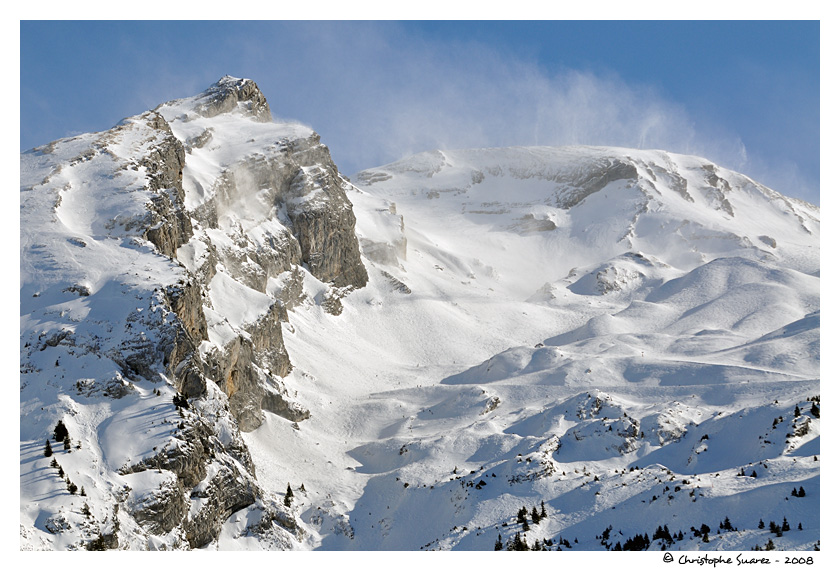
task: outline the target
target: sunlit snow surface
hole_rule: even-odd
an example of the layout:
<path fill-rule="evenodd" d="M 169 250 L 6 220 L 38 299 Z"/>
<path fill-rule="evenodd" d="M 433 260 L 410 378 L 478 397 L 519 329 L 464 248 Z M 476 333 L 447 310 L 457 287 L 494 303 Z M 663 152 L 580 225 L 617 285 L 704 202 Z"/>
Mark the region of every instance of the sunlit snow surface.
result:
<path fill-rule="evenodd" d="M 400 225 L 404 226 L 405 256 L 367 263 L 372 284 L 347 296 L 343 315 L 330 317 L 311 304 L 293 310 L 286 342 L 296 368 L 291 381 L 313 416 L 296 430 L 275 416 L 246 438 L 256 458 L 260 477 L 278 489 L 306 484 L 301 516 L 313 530 L 313 547 L 324 549 L 491 549 L 500 533 L 504 543 L 522 530 L 516 511 L 545 503 L 548 518 L 524 534 L 528 541 L 564 538 L 575 549 L 602 550 L 663 525 L 685 537 L 670 549 L 748 549 L 772 539 L 778 549 L 811 549 L 819 538 L 819 420 L 811 417 L 809 397 L 819 395 L 819 211 L 696 158 L 664 153 L 601 148 L 529 148 L 427 153 L 357 175 L 352 193 L 359 238 L 376 252 L 400 248 Z M 640 181 L 614 180 L 568 209 L 558 206 L 589 172 L 619 159 L 636 165 Z M 731 186 L 725 193 L 709 186 L 711 168 Z M 787 517 L 793 530 L 779 537 L 767 528 Z M 689 530 L 712 527 L 708 544 Z M 716 533 L 726 516 L 738 531 Z M 803 499 L 789 495 L 801 485 L 807 492 Z M 610 540 L 598 538 L 609 525 L 613 530 Z M 412 292 L 395 289 L 394 277 Z"/>
<path fill-rule="evenodd" d="M 602 550 L 665 525 L 685 538 L 669 548 L 747 550 L 772 539 L 778 549 L 811 549 L 819 538 L 819 422 L 807 399 L 819 396 L 819 210 L 696 157 L 612 148 L 574 147 L 434 151 L 359 173 L 348 187 L 370 283 L 344 297 L 341 315 L 327 314 L 319 304 L 328 288 L 306 272 L 303 303 L 291 310 L 283 334 L 294 369 L 283 383 L 312 414 L 297 425 L 267 412 L 263 426 L 245 435 L 262 487 L 281 496 L 291 484 L 304 536 L 271 545 L 246 535 L 254 510 L 235 512 L 209 549 L 488 550 L 524 531 L 515 514 L 544 504 L 548 517 L 523 534 L 528 542 L 569 540 L 572 550 Z M 131 491 L 171 485 L 167 471 L 116 476 L 120 467 L 170 444 L 177 419 L 169 383 L 128 383 L 112 361 L 98 357 L 123 342 L 157 341 L 154 324 L 168 319 L 158 290 L 186 278 L 204 262 L 201 241 L 188 242 L 173 261 L 157 254 L 130 225 L 145 209 L 144 172 L 123 166 L 148 143 L 128 122 L 119 139 L 103 141 L 86 134 L 21 156 L 21 355 L 29 368 L 21 372 L 21 547 L 64 549 L 61 533 L 32 532 L 61 525 L 61 517 L 84 526 L 83 497 L 70 497 L 41 451 L 57 417 L 64 417 L 79 448 L 59 456 L 62 467 L 88 494 L 97 521 L 106 523 L 115 497 L 134 505 L 144 502 Z M 210 142 L 189 151 L 183 177 L 188 209 L 202 206 L 227 166 L 314 135 L 303 125 L 249 122 L 237 115 L 197 118 L 184 100 L 159 108 L 182 143 L 195 143 L 212 127 Z M 208 346 L 221 347 L 270 305 L 272 298 L 219 271 L 207 290 Z M 282 233 L 284 221 L 257 193 L 230 203 L 218 231 L 198 228 L 215 244 L 224 244 L 234 230 L 253 236 Z M 785 517 L 792 528 L 779 537 L 767 528 Z M 153 548 L 167 539 L 153 537 L 128 547 Z M 709 525 L 708 543 L 690 531 Z M 737 531 L 716 531 L 727 516 Z M 104 398 L 105 391 L 128 391 L 121 399 Z M 219 421 L 216 430 L 230 438 L 230 427 Z M 806 497 L 790 495 L 802 486 Z"/>

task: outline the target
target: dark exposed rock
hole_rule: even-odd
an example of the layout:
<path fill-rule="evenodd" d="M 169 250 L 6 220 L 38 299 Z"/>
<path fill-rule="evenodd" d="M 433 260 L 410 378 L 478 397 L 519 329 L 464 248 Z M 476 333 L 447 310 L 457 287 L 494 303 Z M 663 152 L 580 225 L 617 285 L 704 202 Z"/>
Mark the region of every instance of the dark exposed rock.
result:
<path fill-rule="evenodd" d="M 86 285 L 75 284 L 62 290 L 63 292 L 74 293 L 80 296 L 85 297 L 90 295 L 90 290 Z"/>
<path fill-rule="evenodd" d="M 146 169 L 148 180 L 148 188 L 154 192 L 148 206 L 151 218 L 146 225 L 145 237 L 155 245 L 161 253 L 170 257 L 174 257 L 178 248 L 189 240 L 192 235 L 191 221 L 184 207 L 184 191 L 182 185 L 182 176 L 185 163 L 185 151 L 183 145 L 173 134 L 169 125 L 160 114 L 152 111 L 142 116 L 148 126 L 158 132 L 159 140 L 144 157 L 139 158 L 138 164 Z"/>
<path fill-rule="evenodd" d="M 381 274 L 388 279 L 392 287 L 393 291 L 405 294 L 411 294 L 411 289 L 404 283 L 389 273 L 381 270 Z"/>
<path fill-rule="evenodd" d="M 322 169 L 316 175 L 302 170 L 292 183 L 291 190 L 294 196 L 315 195 L 308 200 L 287 203 L 288 213 L 293 225 L 293 232 L 300 243 L 303 260 L 307 263 L 312 274 L 322 281 L 332 283 L 337 287 L 351 286 L 362 287 L 367 283 L 368 277 L 360 256 L 358 242 L 354 231 L 356 222 L 351 205 L 344 192 L 341 181 L 334 168 Z"/>
<path fill-rule="evenodd" d="M 194 489 L 191 498 L 192 502 L 199 501 L 200 507 L 184 525 L 188 542 L 192 548 L 202 547 L 215 539 L 218 535 L 225 520 L 234 512 L 253 504 L 261 495 L 256 481 L 232 462 L 223 462 L 217 471 L 201 487 Z"/>
<path fill-rule="evenodd" d="M 201 547 L 216 537 L 224 521 L 232 512 L 251 504 L 261 495 L 254 477 L 254 467 L 248 450 L 239 439 L 224 446 L 215 435 L 212 427 L 199 416 L 191 413 L 185 421 L 185 428 L 180 432 L 181 444 L 166 449 L 132 466 L 123 468 L 120 473 L 127 474 L 149 470 L 169 470 L 178 478 L 175 482 L 144 496 L 132 506 L 132 516 L 151 533 L 159 534 L 167 532 L 179 525 L 184 527 L 191 547 Z M 187 490 L 191 490 L 190 497 L 201 498 L 201 507 L 189 518 L 190 505 L 185 498 Z M 207 470 L 212 463 L 213 469 Z"/>
<path fill-rule="evenodd" d="M 208 338 L 207 327 L 202 307 L 203 302 L 200 288 L 194 281 L 190 280 L 182 284 L 167 287 L 164 294 L 170 309 L 179 319 L 194 342 L 197 343 Z"/>
<path fill-rule="evenodd" d="M 293 422 L 297 422 L 305 420 L 310 417 L 310 411 L 295 402 L 290 401 L 281 394 L 273 390 L 266 390 L 262 403 L 263 409 L 279 416 Z"/>
<path fill-rule="evenodd" d="M 237 421 L 241 431 L 252 431 L 263 423 L 262 405 L 263 391 L 260 374 L 256 367 L 253 343 L 242 336 L 238 336 L 221 351 L 216 350 L 205 356 L 204 369 L 205 375 L 216 382 L 228 397 L 231 414 Z"/>
<path fill-rule="evenodd" d="M 325 292 L 318 300 L 323 310 L 332 315 L 339 316 L 343 311 L 343 305 L 341 300 L 346 290 L 331 288 Z"/>
<path fill-rule="evenodd" d="M 164 292 L 164 298 L 171 311 L 179 318 L 168 330 L 163 345 L 164 358 L 163 363 L 169 374 L 175 381 L 176 390 L 188 397 L 199 397 L 205 394 L 206 388 L 200 359 L 197 352 L 197 346 L 202 341 L 207 339 L 207 327 L 203 311 L 202 300 L 199 286 L 192 280 L 183 284 L 168 287 Z"/>
<path fill-rule="evenodd" d="M 275 292 L 272 292 L 275 298 L 279 300 L 288 311 L 301 304 L 306 297 L 303 287 L 303 281 L 304 277 L 302 269 L 297 265 L 293 270 L 283 273 L 277 280 L 281 282 L 282 288 Z"/>
<path fill-rule="evenodd" d="M 229 169 L 217 183 L 212 203 L 201 207 L 202 212 L 194 211 L 193 216 L 206 216 L 206 224 L 218 224 L 219 213 L 226 212 L 239 201 L 257 204 L 257 192 L 264 193 L 268 204 L 282 208 L 289 220 L 280 220 L 291 228 L 294 239 L 287 235 L 266 235 L 262 244 L 242 244 L 249 252 L 248 257 L 269 273 L 286 271 L 301 262 L 305 263 L 313 275 L 321 281 L 332 283 L 338 287 L 351 286 L 358 288 L 366 285 L 368 277 L 361 259 L 358 241 L 355 235 L 355 217 L 345 193 L 345 183 L 317 133 L 308 138 L 288 141 L 272 155 L 250 158 Z M 233 260 L 234 267 L 241 267 L 245 260 Z M 250 280 L 259 291 L 260 281 Z M 272 214 L 268 208 L 264 215 Z"/>
<path fill-rule="evenodd" d="M 172 483 L 149 493 L 133 506 L 131 512 L 136 521 L 153 534 L 166 534 L 177 526 L 182 523 L 188 510 L 188 506 L 185 497 L 185 492 L 180 481 L 176 480 Z"/>
<path fill-rule="evenodd" d="M 730 185 L 727 180 L 717 176 L 717 170 L 714 165 L 708 164 L 703 166 L 703 170 L 707 184 L 709 185 L 706 190 L 707 199 L 719 208 L 731 216 L 735 216 L 733 208 L 726 196 L 732 190 Z"/>
<path fill-rule="evenodd" d="M 559 195 L 557 200 L 559 208 L 569 209 L 580 203 L 588 196 L 601 190 L 610 183 L 619 180 L 637 178 L 638 172 L 633 164 L 614 159 L 610 159 L 602 164 L 594 164 L 572 180 L 570 188 Z"/>
<path fill-rule="evenodd" d="M 212 139 L 213 133 L 213 127 L 206 129 L 200 134 L 186 141 L 184 145 L 186 152 L 190 152 L 194 149 L 203 147 Z"/>
<path fill-rule="evenodd" d="M 207 201 L 187 212 L 182 181 L 188 152 L 216 144 L 212 126 L 181 144 L 162 114 L 152 111 L 127 119 L 97 138 L 91 148 L 74 151 L 70 165 L 100 160 L 106 169 L 114 159 L 115 180 L 130 181 L 119 189 L 129 199 L 102 223 L 109 238 L 125 239 L 144 256 L 154 255 L 141 236 L 171 260 L 154 260 L 173 272 L 171 280 L 151 271 L 148 279 L 132 267 L 133 283 L 114 283 L 104 296 L 68 279 L 66 292 L 106 301 L 125 299 L 125 323 L 103 324 L 103 332 L 76 339 L 70 329 L 45 332 L 28 352 L 58 347 L 111 359 L 111 375 L 73 381 L 76 393 L 91 398 L 101 395 L 117 398 L 137 393 L 134 383 L 145 380 L 159 384 L 164 377 L 178 391 L 169 413 L 179 415 L 150 454 L 118 470 L 122 476 L 152 470 L 165 475 L 134 480 L 138 489 L 116 487 L 114 516 L 86 538 L 88 549 L 116 549 L 124 538 L 133 546 L 142 545 L 142 534 L 167 537 L 149 538 L 149 545 L 177 546 L 185 537 L 191 547 L 201 547 L 217 539 L 223 524 L 233 512 L 252 505 L 263 514 L 257 527 L 302 533 L 292 512 L 271 504 L 259 487 L 250 453 L 240 433 L 262 425 L 265 410 L 296 423 L 310 417 L 310 411 L 291 399 L 280 379 L 293 369 L 283 341 L 283 322 L 288 320 L 287 310 L 304 301 L 304 267 L 329 287 L 320 302 L 326 311 L 341 313 L 341 297 L 368 282 L 355 233 L 355 215 L 345 193 L 348 187 L 317 134 L 278 141 L 267 155 L 256 152 L 229 167 L 206 192 Z M 272 296 L 276 300 L 256 319 L 233 327 L 233 340 L 214 350 L 208 332 L 211 284 L 217 272 L 223 272 L 241 284 Z M 195 99 L 193 108 L 176 119 L 186 121 L 228 113 L 242 113 L 261 123 L 272 119 L 268 105 L 254 82 L 226 77 Z M 73 251 L 89 252 L 94 244 L 86 238 L 67 239 Z M 255 225 L 238 223 L 242 210 L 254 215 Z M 119 518 L 135 521 L 120 535 Z M 135 147 L 132 157 L 121 154 L 127 141 Z M 125 328 L 111 337 L 113 325 Z M 58 518 L 52 527 L 61 531 Z"/>
<path fill-rule="evenodd" d="M 265 368 L 269 369 L 272 373 L 284 377 L 293 369 L 283 342 L 282 329 L 282 321 L 288 321 L 288 316 L 281 302 L 274 302 L 267 312 L 254 323 L 244 327 L 250 335 L 257 362 Z"/>
<path fill-rule="evenodd" d="M 202 93 L 196 108 L 196 112 L 205 117 L 212 117 L 224 113 L 228 113 L 237 108 L 242 108 L 248 115 L 261 122 L 271 122 L 271 115 L 268 103 L 254 81 L 247 79 L 241 79 L 225 76 L 215 84 Z"/>

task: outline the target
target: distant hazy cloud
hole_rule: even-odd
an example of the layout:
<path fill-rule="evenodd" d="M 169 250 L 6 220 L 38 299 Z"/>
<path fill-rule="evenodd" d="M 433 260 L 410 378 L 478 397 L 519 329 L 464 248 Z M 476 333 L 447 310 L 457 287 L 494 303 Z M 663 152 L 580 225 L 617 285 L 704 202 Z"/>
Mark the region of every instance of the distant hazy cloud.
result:
<path fill-rule="evenodd" d="M 275 117 L 305 122 L 321 134 L 341 170 L 349 174 L 432 148 L 466 148 L 492 146 L 581 144 L 663 149 L 704 156 L 727 167 L 743 171 L 785 193 L 818 189 L 818 181 L 805 181 L 796 163 L 758 156 L 737 134 L 713 119 L 691 115 L 680 102 L 669 100 L 653 86 L 630 83 L 615 73 L 546 68 L 527 55 L 506 53 L 487 43 L 426 38 L 395 22 L 135 22 L 119 26 L 85 24 L 92 43 L 110 45 L 109 51 L 95 50 L 85 59 L 62 47 L 78 35 L 72 26 L 60 23 L 37 28 L 45 39 L 64 29 L 65 34 L 43 61 L 65 56 L 52 69 L 27 63 L 22 81 L 22 146 L 25 136 L 35 139 L 29 145 L 42 144 L 69 131 L 106 129 L 124 116 L 141 112 L 166 100 L 196 94 L 225 74 L 255 79 L 265 94 Z M 60 90 L 63 95 L 41 102 L 48 89 Z M 792 153 L 781 147 L 775 156 L 788 156 Z M 773 85 L 762 85 L 767 93 Z"/>
<path fill-rule="evenodd" d="M 296 117 L 312 125 L 328 144 L 341 170 L 350 173 L 429 149 L 524 145 L 559 145 L 578 144 L 656 148 L 703 155 L 736 169 L 744 166 L 746 158 L 742 140 L 718 126 L 699 124 L 678 103 L 666 100 L 650 86 L 628 84 L 616 75 L 608 76 L 574 70 L 544 70 L 535 63 L 501 53 L 487 45 L 450 42 L 430 42 L 401 34 L 399 27 L 334 24 L 290 28 L 275 47 L 276 71 L 256 80 L 264 87 L 276 116 Z M 293 60 L 286 59 L 291 43 L 298 47 Z"/>

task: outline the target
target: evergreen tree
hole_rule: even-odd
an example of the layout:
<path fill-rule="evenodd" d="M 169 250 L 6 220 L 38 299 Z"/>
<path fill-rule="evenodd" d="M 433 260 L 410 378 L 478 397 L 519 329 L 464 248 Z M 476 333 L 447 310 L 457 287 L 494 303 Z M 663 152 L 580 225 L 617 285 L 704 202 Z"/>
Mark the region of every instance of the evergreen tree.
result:
<path fill-rule="evenodd" d="M 51 446 L 49 440 L 47 440 L 45 444 L 44 450 L 43 453 L 45 457 L 49 457 L 53 454 Z"/>
<path fill-rule="evenodd" d="M 540 518 L 543 519 L 547 518 L 547 513 L 545 507 L 544 501 L 541 501 L 541 505 Z"/>
<path fill-rule="evenodd" d="M 764 529 L 765 527 L 765 523 L 764 525 L 763 519 L 760 519 L 758 525 L 758 529 Z"/>
<path fill-rule="evenodd" d="M 499 533 L 498 536 L 494 546 L 494 551 L 499 551 L 503 549 L 503 545 L 502 541 L 501 536 Z"/>
<path fill-rule="evenodd" d="M 811 415 L 815 418 L 820 418 L 820 410 L 818 405 L 814 402 L 811 407 L 810 411 Z"/>
<path fill-rule="evenodd" d="M 673 540 L 669 530 L 668 529 L 667 525 L 665 525 L 664 528 L 662 526 L 658 526 L 653 536 L 653 540 L 661 539 L 665 541 L 665 542 L 669 544 L 673 542 Z"/>
<path fill-rule="evenodd" d="M 63 443 L 64 447 L 64 450 L 70 450 L 71 446 L 71 442 L 69 436 L 69 435 L 64 437 Z"/>
<path fill-rule="evenodd" d="M 507 550 L 512 551 L 528 551 L 529 549 L 528 545 L 523 541 L 519 532 L 517 532 L 514 537 L 513 541 L 508 543 Z"/>
<path fill-rule="evenodd" d="M 783 518 L 783 523 L 781 529 L 782 532 L 791 530 L 788 522 L 786 519 L 786 517 Z"/>
<path fill-rule="evenodd" d="M 804 488 L 800 486 L 798 494 L 798 497 L 805 497 L 806 494 L 805 493 Z"/>
<path fill-rule="evenodd" d="M 284 505 L 289 508 L 292 504 L 293 497 L 294 497 L 290 484 L 287 484 L 287 490 L 284 499 Z"/>
<path fill-rule="evenodd" d="M 799 405 L 796 405 L 794 413 L 794 416 L 795 418 L 800 416 L 801 414 L 801 412 L 798 406 Z"/>
<path fill-rule="evenodd" d="M 536 508 L 537 507 L 533 507 L 531 512 L 531 516 L 533 521 L 535 525 L 540 523 L 540 515 Z"/>
<path fill-rule="evenodd" d="M 60 419 L 54 429 L 54 438 L 56 442 L 61 442 L 65 440 L 65 438 L 69 436 L 69 432 L 63 422 Z"/>

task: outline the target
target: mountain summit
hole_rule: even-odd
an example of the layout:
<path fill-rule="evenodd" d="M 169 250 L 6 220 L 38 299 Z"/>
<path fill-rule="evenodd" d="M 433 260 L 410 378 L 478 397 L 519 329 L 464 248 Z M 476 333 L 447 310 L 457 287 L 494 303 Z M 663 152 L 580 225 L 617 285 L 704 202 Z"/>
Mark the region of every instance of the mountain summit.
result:
<path fill-rule="evenodd" d="M 345 178 L 316 133 L 301 124 L 275 121 L 255 82 L 227 76 L 197 96 L 170 101 L 104 131 L 56 141 L 21 154 L 21 549 L 523 549 L 812 549 L 819 539 L 819 228 L 820 210 L 699 157 L 612 147 L 529 147 L 429 151 Z"/>
<path fill-rule="evenodd" d="M 199 95 L 185 100 L 175 101 L 162 105 L 161 107 L 169 108 L 187 105 L 195 112 L 203 117 L 210 118 L 237 110 L 259 122 L 271 122 L 271 114 L 268 103 L 256 84 L 253 80 L 236 78 L 228 75 L 222 78 L 215 84 Z"/>

